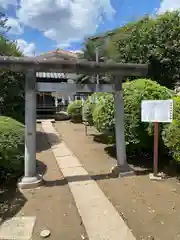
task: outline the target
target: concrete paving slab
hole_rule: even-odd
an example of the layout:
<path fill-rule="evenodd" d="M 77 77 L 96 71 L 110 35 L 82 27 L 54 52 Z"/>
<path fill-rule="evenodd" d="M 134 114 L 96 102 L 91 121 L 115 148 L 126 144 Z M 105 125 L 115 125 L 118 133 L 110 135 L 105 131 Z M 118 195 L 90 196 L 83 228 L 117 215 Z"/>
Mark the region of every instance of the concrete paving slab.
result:
<path fill-rule="evenodd" d="M 70 156 L 74 155 L 73 154 L 66 146 L 63 142 L 61 144 L 57 144 L 59 145 L 55 148 L 53 148 L 53 152 L 56 158 L 57 157 Z"/>
<path fill-rule="evenodd" d="M 68 182 L 70 186 L 70 184 L 73 185 L 81 185 L 92 184 L 96 184 L 88 174 L 83 167 L 73 167 L 69 168 L 60 168 L 63 174 L 63 175 Z"/>
<path fill-rule="evenodd" d="M 5 240 L 30 240 L 32 237 L 33 229 L 35 224 L 36 218 L 37 217 L 13 217 L 13 218 L 6 221 L 0 226 L 0 239 Z"/>
<path fill-rule="evenodd" d="M 71 182 L 71 185 L 88 184 L 92 184 L 92 179 L 89 175 L 87 171 L 84 169 L 82 165 L 79 161 L 75 156 L 66 156 L 62 157 L 57 157 L 56 160 L 59 167 L 60 168 L 63 175 L 70 184 Z M 52 149 L 52 152 L 54 152 L 54 149 Z"/>
<path fill-rule="evenodd" d="M 132 234 L 130 230 L 127 226 L 112 204 L 107 198 L 94 180 L 89 176 L 87 171 L 82 167 L 78 167 L 76 166 L 78 159 L 73 159 L 76 157 L 71 155 L 71 162 L 70 159 L 66 163 L 64 159 L 62 162 L 56 158 L 59 167 L 67 181 L 76 203 L 77 208 L 87 232 L 89 240 L 118 240 L 116 239 L 125 240 L 135 240 L 135 238 Z M 54 132 L 53 125 L 50 123 L 42 126 L 45 132 Z M 88 180 L 82 181 L 83 178 Z M 88 181 L 91 184 L 87 184 Z M 58 138 L 58 134 L 56 131 L 57 136 Z M 55 149 L 52 149 L 53 152 Z"/>
<path fill-rule="evenodd" d="M 70 156 L 72 155 L 68 156 L 66 155 L 61 157 L 57 156 L 59 157 L 56 156 L 56 161 L 57 159 L 58 165 L 62 168 L 71 168 L 82 167 L 82 165 L 75 156 Z M 54 154 L 54 149 L 53 152 Z"/>
<path fill-rule="evenodd" d="M 109 201 L 104 194 L 100 189 L 97 184 L 88 184 L 83 186 L 83 192 L 82 189 L 82 185 L 76 185 L 70 186 L 70 188 L 76 201 L 77 207 L 85 225 L 89 238 L 94 240 L 94 239 L 98 240 L 99 239 L 108 240 L 112 239 L 114 240 L 118 239 L 127 240 L 133 240 L 135 239 L 130 231 L 111 203 Z"/>

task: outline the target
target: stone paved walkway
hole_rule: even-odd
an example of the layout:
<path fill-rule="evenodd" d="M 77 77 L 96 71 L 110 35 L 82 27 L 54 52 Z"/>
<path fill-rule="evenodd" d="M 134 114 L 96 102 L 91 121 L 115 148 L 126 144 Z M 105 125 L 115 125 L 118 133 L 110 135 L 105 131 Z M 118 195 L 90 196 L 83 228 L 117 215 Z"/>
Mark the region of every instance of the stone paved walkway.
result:
<path fill-rule="evenodd" d="M 98 186 L 96 182 L 89 176 L 87 171 L 83 167 L 79 161 L 67 147 L 65 143 L 57 140 L 59 136 L 51 122 L 45 122 L 41 124 L 43 129 L 46 134 L 47 134 L 49 142 L 51 146 L 52 151 L 56 159 L 58 165 L 64 176 L 67 181 L 73 196 L 79 213 L 81 217 L 87 233 L 90 240 L 115 240 L 119 239 L 124 240 L 135 240 L 135 239 L 130 230 L 125 223 L 113 206 Z"/>
<path fill-rule="evenodd" d="M 14 195 L 9 206 L 8 218 L 13 220 L 6 223 L 1 230 L 0 227 L 0 239 L 17 240 L 42 240 L 40 234 L 42 230 L 49 229 L 51 233 L 47 240 L 88 240 L 86 232 L 76 207 L 74 200 L 67 183 L 58 167 L 57 163 L 40 125 L 37 125 L 37 152 L 36 156 L 38 161 L 38 171 L 43 174 L 44 181 L 44 185 L 36 189 L 24 190 L 21 193 L 17 188 L 15 196 Z M 60 140 L 57 138 L 56 142 Z"/>

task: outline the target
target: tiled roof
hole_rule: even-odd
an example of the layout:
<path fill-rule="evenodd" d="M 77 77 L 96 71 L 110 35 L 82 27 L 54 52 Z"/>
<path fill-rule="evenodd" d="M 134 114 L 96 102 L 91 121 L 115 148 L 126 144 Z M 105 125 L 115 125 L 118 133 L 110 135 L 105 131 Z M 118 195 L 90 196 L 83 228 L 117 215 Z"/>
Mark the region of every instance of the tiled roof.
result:
<path fill-rule="evenodd" d="M 60 49 L 61 50 L 52 51 L 36 56 L 37 61 L 39 59 L 73 59 L 74 59 L 78 58 L 78 54 L 68 51 Z M 77 75 L 75 73 L 67 74 L 62 73 L 44 72 L 37 72 L 36 75 L 37 78 L 41 79 L 45 78 L 52 79 L 68 79 L 68 81 L 73 80 L 77 78 Z"/>
<path fill-rule="evenodd" d="M 71 58 L 76 59 L 78 58 L 78 54 L 73 52 L 60 49 L 61 50 L 50 51 L 46 53 L 40 54 L 42 55 L 35 57 L 38 58 L 43 58 L 41 57 L 46 58 L 47 58 L 54 57 L 52 58 L 61 57 L 67 59 L 67 58 L 70 59 L 68 58 L 73 59 Z"/>
<path fill-rule="evenodd" d="M 56 51 L 54 51 L 51 53 L 60 54 L 66 55 L 76 58 L 78 57 L 78 54 L 70 51 L 62 50 L 64 49 L 60 49 Z"/>

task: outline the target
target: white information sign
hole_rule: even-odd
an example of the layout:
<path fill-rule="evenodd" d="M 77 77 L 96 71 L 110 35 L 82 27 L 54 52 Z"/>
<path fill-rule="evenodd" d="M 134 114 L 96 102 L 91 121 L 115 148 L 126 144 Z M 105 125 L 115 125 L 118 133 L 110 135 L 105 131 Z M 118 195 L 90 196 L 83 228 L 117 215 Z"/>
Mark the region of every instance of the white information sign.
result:
<path fill-rule="evenodd" d="M 143 100 L 141 103 L 141 121 L 144 122 L 172 122 L 173 114 L 173 100 Z"/>

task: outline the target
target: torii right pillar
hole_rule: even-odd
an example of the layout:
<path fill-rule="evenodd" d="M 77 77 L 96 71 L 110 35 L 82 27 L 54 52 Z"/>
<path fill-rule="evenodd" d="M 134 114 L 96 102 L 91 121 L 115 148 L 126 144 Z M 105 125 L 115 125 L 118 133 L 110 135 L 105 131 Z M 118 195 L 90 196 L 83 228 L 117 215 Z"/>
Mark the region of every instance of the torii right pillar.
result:
<path fill-rule="evenodd" d="M 121 77 L 117 75 L 117 76 L 114 77 L 114 81 L 115 89 L 114 95 L 115 113 L 115 126 L 116 144 L 117 162 L 117 166 L 111 171 L 116 175 L 120 177 L 124 176 L 133 175 L 134 175 L 134 171 L 130 168 L 127 162 L 126 153 L 125 131 L 124 122 L 124 107 L 123 94 L 122 83 L 123 77 Z"/>

